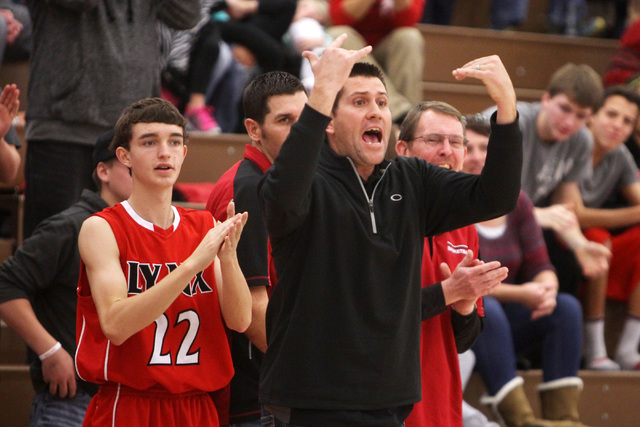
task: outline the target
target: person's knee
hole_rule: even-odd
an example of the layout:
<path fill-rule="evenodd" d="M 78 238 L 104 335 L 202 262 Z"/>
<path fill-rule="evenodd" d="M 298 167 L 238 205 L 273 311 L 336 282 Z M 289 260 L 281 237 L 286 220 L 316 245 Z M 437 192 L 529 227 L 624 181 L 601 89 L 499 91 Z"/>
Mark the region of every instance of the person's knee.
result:
<path fill-rule="evenodd" d="M 484 319 L 484 330 L 491 330 L 495 328 L 500 328 L 507 327 L 509 323 L 505 313 L 501 304 L 496 298 L 489 296 L 485 296 L 483 299 L 483 304 L 485 316 Z"/>
<path fill-rule="evenodd" d="M 347 34 L 347 38 L 341 47 L 345 48 L 350 49 L 355 49 L 364 47 L 368 45 L 368 44 L 360 33 L 353 28 L 349 26 L 343 25 L 338 26 L 333 26 L 326 29 L 327 34 L 328 34 L 334 39 L 344 33 Z"/>
<path fill-rule="evenodd" d="M 581 325 L 582 319 L 582 308 L 580 303 L 577 298 L 570 294 L 566 293 L 558 293 L 557 298 L 557 304 L 554 311 L 560 319 L 560 321 L 566 324 L 574 324 Z"/>
<path fill-rule="evenodd" d="M 495 298 L 491 296 L 484 296 L 482 300 L 483 300 L 483 304 L 485 315 L 501 312 L 503 311 L 500 302 Z"/>
<path fill-rule="evenodd" d="M 417 28 L 413 27 L 401 27 L 393 30 L 387 37 L 389 37 L 391 42 L 400 46 L 407 48 L 414 49 L 421 52 L 424 50 L 424 44 L 425 42 L 421 32 Z"/>

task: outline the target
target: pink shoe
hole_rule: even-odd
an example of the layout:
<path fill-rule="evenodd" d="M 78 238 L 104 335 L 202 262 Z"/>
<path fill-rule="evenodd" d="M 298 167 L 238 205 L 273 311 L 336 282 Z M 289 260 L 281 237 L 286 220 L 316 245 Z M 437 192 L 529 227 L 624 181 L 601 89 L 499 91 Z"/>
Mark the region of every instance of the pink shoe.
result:
<path fill-rule="evenodd" d="M 213 116 L 213 107 L 209 106 L 201 106 L 199 107 L 187 108 L 185 115 L 188 121 L 188 126 L 189 130 L 200 131 L 213 134 L 217 134 L 221 132 L 221 130 Z"/>

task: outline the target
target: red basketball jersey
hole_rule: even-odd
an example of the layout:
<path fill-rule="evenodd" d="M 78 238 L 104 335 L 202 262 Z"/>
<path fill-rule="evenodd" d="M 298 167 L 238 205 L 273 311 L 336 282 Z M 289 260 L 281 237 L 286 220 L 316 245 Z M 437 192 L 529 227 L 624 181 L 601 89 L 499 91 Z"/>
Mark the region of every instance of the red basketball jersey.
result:
<path fill-rule="evenodd" d="M 451 313 L 449 307 L 445 312 L 422 322 L 421 343 L 422 401 L 415 404 L 412 412 L 406 421 L 406 427 L 432 427 L 446 426 L 451 427 L 462 426 L 462 390 L 457 350 L 451 322 Z M 444 261 L 452 271 L 464 258 L 468 249 L 472 249 L 476 258 L 478 254 L 478 237 L 475 226 L 471 225 L 432 237 L 433 254 L 430 253 L 430 245 L 426 238 L 425 242 L 422 269 L 422 286 L 429 286 L 443 279 L 439 265 Z M 478 313 L 483 315 L 482 302 L 478 300 Z"/>
<path fill-rule="evenodd" d="M 185 287 L 182 293 L 156 321 L 132 336 L 119 346 L 112 344 L 102 332 L 83 263 L 81 269 L 78 287 L 78 302 L 76 335 L 77 341 L 76 366 L 81 379 L 95 383 L 118 383 L 140 390 L 159 386 L 173 393 L 179 393 L 191 390 L 213 391 L 225 386 L 234 374 L 229 348 L 221 314 L 215 281 L 213 265 L 196 275 Z M 175 220 L 173 226 L 164 231 L 138 216 L 126 201 L 96 214 L 108 222 L 115 236 L 120 253 L 120 260 L 127 282 L 129 298 L 133 298 L 156 284 L 193 252 L 209 229 L 214 226 L 211 213 L 174 207 Z"/>

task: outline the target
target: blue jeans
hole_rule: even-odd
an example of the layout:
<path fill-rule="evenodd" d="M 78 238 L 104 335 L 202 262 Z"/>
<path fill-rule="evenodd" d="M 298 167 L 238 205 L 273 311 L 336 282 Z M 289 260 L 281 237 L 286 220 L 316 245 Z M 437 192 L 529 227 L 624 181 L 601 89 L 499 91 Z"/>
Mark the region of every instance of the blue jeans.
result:
<path fill-rule="evenodd" d="M 551 314 L 535 320 L 530 319 L 531 311 L 525 306 L 515 303 L 501 304 L 493 297 L 483 297 L 485 311 L 484 328 L 473 348 L 476 358 L 476 368 L 480 374 L 490 395 L 494 396 L 505 384 L 516 376 L 516 355 L 530 348 L 538 343 L 542 345 L 542 360 L 543 380 L 546 382 L 561 378 L 577 376 L 580 361 L 582 344 L 582 313 L 580 304 L 576 298 L 566 293 L 558 293 L 557 298 L 557 306 Z"/>
<path fill-rule="evenodd" d="M 586 0 L 550 0 L 549 3 L 548 19 L 550 24 L 557 27 L 564 28 L 569 25 L 577 25 L 582 18 L 587 14 L 587 5 Z"/>
<path fill-rule="evenodd" d="M 501 30 L 506 28 L 511 25 L 520 25 L 527 17 L 529 5 L 529 0 L 493 0 L 491 11 L 491 28 Z"/>
<path fill-rule="evenodd" d="M 274 416 L 263 410 L 263 414 L 260 421 L 262 427 L 301 427 L 303 426 L 298 426 L 291 424 L 285 423 L 281 421 Z"/>
<path fill-rule="evenodd" d="M 81 427 L 84 419 L 87 408 L 91 399 L 91 395 L 78 387 L 75 398 L 71 399 L 67 398 L 63 399 L 46 392 L 37 392 L 34 397 L 31 410 L 30 427 Z"/>

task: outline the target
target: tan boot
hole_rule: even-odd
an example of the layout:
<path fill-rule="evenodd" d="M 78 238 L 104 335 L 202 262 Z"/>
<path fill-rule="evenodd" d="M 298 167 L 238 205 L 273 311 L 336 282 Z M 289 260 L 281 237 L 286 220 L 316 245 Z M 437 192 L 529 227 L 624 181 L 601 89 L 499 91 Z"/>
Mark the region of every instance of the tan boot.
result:
<path fill-rule="evenodd" d="M 583 386 L 583 381 L 577 377 L 568 377 L 540 384 L 538 390 L 540 398 L 542 414 L 543 418 L 551 420 L 559 420 L 564 421 L 567 425 L 575 427 L 587 427 L 579 421 L 578 404 L 578 398 Z"/>
<path fill-rule="evenodd" d="M 507 427 L 564 427 L 563 425 L 545 420 L 537 419 L 534 415 L 533 411 L 524 391 L 523 386 L 524 381 L 522 377 L 515 377 L 501 388 L 495 396 L 491 397 L 486 396 L 481 399 L 481 403 L 490 405 L 494 414 L 501 424 Z"/>

